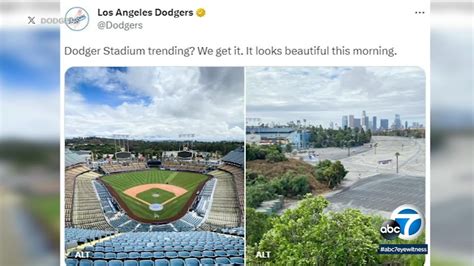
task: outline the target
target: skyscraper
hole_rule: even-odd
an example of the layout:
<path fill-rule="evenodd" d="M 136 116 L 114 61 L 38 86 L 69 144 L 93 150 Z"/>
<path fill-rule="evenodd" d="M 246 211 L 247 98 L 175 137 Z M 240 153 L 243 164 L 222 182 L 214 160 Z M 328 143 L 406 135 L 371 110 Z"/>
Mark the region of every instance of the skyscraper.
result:
<path fill-rule="evenodd" d="M 377 117 L 375 116 L 373 116 L 372 121 L 372 130 L 375 131 L 377 130 Z"/>
<path fill-rule="evenodd" d="M 389 120 L 387 119 L 380 119 L 380 128 L 383 130 L 388 130 L 389 124 Z"/>
<path fill-rule="evenodd" d="M 354 128 L 354 115 L 349 115 L 349 126 L 350 128 Z"/>
<path fill-rule="evenodd" d="M 402 124 L 401 121 L 400 116 L 399 114 L 395 114 L 395 118 L 394 123 L 393 125 L 394 129 L 400 129 L 402 128 Z"/>
<path fill-rule="evenodd" d="M 368 127 L 368 120 L 366 115 L 366 111 L 364 109 L 362 112 L 361 125 L 364 130 L 366 130 Z"/>
<path fill-rule="evenodd" d="M 343 129 L 349 126 L 348 123 L 348 116 L 346 115 L 344 116 L 342 116 L 342 123 L 341 125 L 342 129 Z"/>
<path fill-rule="evenodd" d="M 405 129 L 408 129 L 408 121 L 405 121 Z"/>
<path fill-rule="evenodd" d="M 353 120 L 354 125 L 353 128 L 359 128 L 360 130 L 361 126 L 361 119 L 355 118 Z"/>

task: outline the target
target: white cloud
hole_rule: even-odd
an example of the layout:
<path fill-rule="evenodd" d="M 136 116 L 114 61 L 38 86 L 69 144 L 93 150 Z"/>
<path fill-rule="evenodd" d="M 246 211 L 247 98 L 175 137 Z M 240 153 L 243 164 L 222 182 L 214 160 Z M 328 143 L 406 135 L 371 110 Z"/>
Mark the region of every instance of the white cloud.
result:
<path fill-rule="evenodd" d="M 194 68 L 177 67 L 150 68 L 128 68 L 127 72 L 110 71 L 105 68 L 80 68 L 72 69 L 67 81 L 65 112 L 65 132 L 67 137 L 80 136 L 110 136 L 124 133 L 128 134 L 133 138 L 177 138 L 179 134 L 188 133 L 195 133 L 197 139 L 208 140 L 243 140 L 244 133 L 243 126 L 243 70 L 239 68 Z M 118 106 L 111 105 L 106 102 L 93 103 L 84 96 L 79 88 L 84 83 L 92 85 L 113 94 L 122 101 Z M 136 100 L 143 98 L 148 100 Z"/>
<path fill-rule="evenodd" d="M 361 67 L 347 68 L 325 67 L 301 68 L 270 68 L 252 67 L 246 69 L 247 89 L 247 117 L 259 117 L 265 122 L 285 123 L 291 121 L 306 119 L 312 123 L 328 126 L 330 121 L 340 124 L 342 115 L 354 114 L 357 118 L 361 116 L 362 110 L 366 110 L 369 116 L 375 115 L 379 118 L 387 118 L 392 120 L 396 113 L 400 114 L 402 119 L 424 123 L 425 99 L 425 75 L 421 69 L 414 67 Z"/>

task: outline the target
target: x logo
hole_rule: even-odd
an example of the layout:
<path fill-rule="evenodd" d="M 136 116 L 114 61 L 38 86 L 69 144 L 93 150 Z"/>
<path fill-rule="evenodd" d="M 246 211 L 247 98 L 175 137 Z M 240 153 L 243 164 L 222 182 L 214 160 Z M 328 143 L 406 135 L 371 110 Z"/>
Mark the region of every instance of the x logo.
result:
<path fill-rule="evenodd" d="M 28 24 L 35 24 L 35 20 L 34 22 L 35 17 L 32 17 L 28 16 L 29 21 Z"/>

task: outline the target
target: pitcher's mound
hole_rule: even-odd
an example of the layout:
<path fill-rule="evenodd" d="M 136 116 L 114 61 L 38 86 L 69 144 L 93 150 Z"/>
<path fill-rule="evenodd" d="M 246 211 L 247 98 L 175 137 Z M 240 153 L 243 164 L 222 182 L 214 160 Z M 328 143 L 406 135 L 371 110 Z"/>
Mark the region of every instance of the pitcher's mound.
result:
<path fill-rule="evenodd" d="M 151 204 L 149 205 L 149 209 L 152 211 L 161 211 L 163 209 L 163 205 L 161 204 L 155 203 L 157 204 Z"/>

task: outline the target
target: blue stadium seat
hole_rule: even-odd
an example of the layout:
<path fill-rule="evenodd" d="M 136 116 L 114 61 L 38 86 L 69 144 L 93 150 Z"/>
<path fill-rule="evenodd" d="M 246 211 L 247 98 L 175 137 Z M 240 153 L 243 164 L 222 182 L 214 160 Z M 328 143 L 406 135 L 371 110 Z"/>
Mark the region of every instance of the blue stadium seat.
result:
<path fill-rule="evenodd" d="M 153 251 L 164 251 L 164 248 L 161 246 L 155 246 L 154 248 L 153 246 Z"/>
<path fill-rule="evenodd" d="M 212 251 L 203 251 L 202 253 L 202 257 L 215 257 L 214 252 Z"/>
<path fill-rule="evenodd" d="M 128 253 L 123 252 L 119 252 L 116 257 L 117 259 L 122 260 L 128 258 Z"/>
<path fill-rule="evenodd" d="M 116 253 L 111 252 L 107 252 L 106 254 L 105 252 L 105 257 L 103 257 L 107 260 L 117 259 L 116 258 Z"/>
<path fill-rule="evenodd" d="M 193 249 L 193 247 L 188 245 L 186 246 L 184 246 L 183 249 L 185 251 L 192 251 Z"/>
<path fill-rule="evenodd" d="M 186 258 L 190 257 L 190 253 L 186 251 L 179 251 L 178 253 L 178 257 L 182 258 Z"/>
<path fill-rule="evenodd" d="M 159 259 L 155 260 L 155 266 L 169 266 L 169 261 L 166 259 Z"/>
<path fill-rule="evenodd" d="M 144 249 L 142 246 L 138 246 L 134 247 L 133 251 L 137 252 L 141 252 L 145 250 Z"/>
<path fill-rule="evenodd" d="M 95 260 L 93 265 L 96 266 L 107 266 L 107 262 L 104 260 Z"/>
<path fill-rule="evenodd" d="M 232 264 L 244 264 L 244 259 L 241 257 L 231 257 L 230 260 Z"/>
<path fill-rule="evenodd" d="M 124 266 L 138 266 L 138 265 L 137 261 L 133 260 L 127 260 L 124 262 Z"/>
<path fill-rule="evenodd" d="M 142 260 L 139 262 L 139 266 L 154 266 L 154 262 L 150 260 Z"/>
<path fill-rule="evenodd" d="M 125 246 L 124 248 L 124 252 L 132 252 L 133 250 L 133 246 Z"/>
<path fill-rule="evenodd" d="M 108 266 L 123 266 L 123 262 L 119 260 L 111 260 L 110 262 L 109 260 Z"/>
<path fill-rule="evenodd" d="M 128 254 L 128 258 L 131 259 L 138 259 L 140 257 L 140 253 L 136 252 L 131 252 Z"/>
<path fill-rule="evenodd" d="M 96 252 L 104 252 L 105 250 L 105 248 L 100 246 L 96 246 L 94 250 Z"/>
<path fill-rule="evenodd" d="M 112 246 L 109 246 L 105 247 L 105 252 L 114 252 L 114 248 Z"/>
<path fill-rule="evenodd" d="M 153 253 L 149 252 L 148 252 L 144 251 L 146 252 L 141 252 L 140 254 L 140 258 L 143 259 L 149 259 L 153 257 Z"/>
<path fill-rule="evenodd" d="M 86 246 L 85 248 L 84 246 L 84 251 L 94 252 L 92 251 L 94 251 L 94 247 L 92 246 Z"/>
<path fill-rule="evenodd" d="M 76 259 L 66 259 L 66 265 L 69 266 L 77 266 L 78 264 L 78 260 Z"/>
<path fill-rule="evenodd" d="M 153 256 L 155 259 L 160 259 L 165 257 L 165 256 L 164 252 L 155 252 L 154 251 Z"/>
<path fill-rule="evenodd" d="M 79 262 L 79 266 L 92 266 L 92 261 L 90 260 L 82 260 Z"/>
<path fill-rule="evenodd" d="M 199 260 L 195 258 L 186 258 L 185 261 L 185 265 L 188 266 L 199 266 L 200 264 Z"/>
<path fill-rule="evenodd" d="M 202 253 L 199 251 L 191 251 L 190 254 L 191 257 L 199 258 L 202 257 Z"/>
<path fill-rule="evenodd" d="M 204 249 L 204 247 L 200 245 L 196 245 L 198 246 L 194 246 L 193 249 L 193 250 L 198 251 L 203 251 Z"/>
<path fill-rule="evenodd" d="M 227 256 L 227 252 L 223 250 L 218 250 L 214 252 L 215 254 L 215 256 L 219 257 L 223 257 Z"/>
<path fill-rule="evenodd" d="M 207 258 L 202 258 L 201 260 L 201 264 L 204 265 L 214 265 L 215 263 L 213 259 Z"/>
<path fill-rule="evenodd" d="M 227 250 L 227 256 L 239 256 L 239 252 L 236 250 Z"/>
<path fill-rule="evenodd" d="M 96 259 L 104 259 L 105 255 L 103 252 L 94 252 L 93 254 L 93 258 Z"/>
<path fill-rule="evenodd" d="M 170 252 L 166 252 L 165 255 L 165 257 L 170 259 L 172 258 L 176 258 L 178 254 L 176 253 L 178 252 L 171 251 Z"/>
<path fill-rule="evenodd" d="M 180 259 L 171 259 L 170 262 L 170 266 L 184 266 L 184 260 Z"/>
<path fill-rule="evenodd" d="M 224 257 L 218 257 L 220 258 L 216 258 L 215 261 L 217 264 L 230 264 L 230 263 L 229 259 L 228 259 Z"/>

